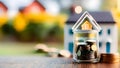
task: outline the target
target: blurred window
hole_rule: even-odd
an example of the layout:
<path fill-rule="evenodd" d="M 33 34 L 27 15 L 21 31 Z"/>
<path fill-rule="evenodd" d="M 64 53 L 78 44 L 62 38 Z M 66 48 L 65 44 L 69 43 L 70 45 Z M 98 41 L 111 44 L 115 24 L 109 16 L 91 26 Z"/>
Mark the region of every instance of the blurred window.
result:
<path fill-rule="evenodd" d="M 72 35 L 73 35 L 73 33 L 72 29 L 69 29 L 69 34 Z"/>
<path fill-rule="evenodd" d="M 111 42 L 110 44 L 110 42 L 106 42 L 106 53 L 110 53 Z"/>
<path fill-rule="evenodd" d="M 108 36 L 109 35 L 111 34 L 111 30 L 109 28 L 107 31 Z"/>
<path fill-rule="evenodd" d="M 99 35 L 102 35 L 102 31 L 103 33 L 102 29 L 99 33 Z"/>
<path fill-rule="evenodd" d="M 102 46 L 102 42 L 99 42 L 99 48 L 103 47 Z"/>
<path fill-rule="evenodd" d="M 73 52 L 73 42 L 69 42 L 68 47 L 69 50 L 72 54 Z"/>

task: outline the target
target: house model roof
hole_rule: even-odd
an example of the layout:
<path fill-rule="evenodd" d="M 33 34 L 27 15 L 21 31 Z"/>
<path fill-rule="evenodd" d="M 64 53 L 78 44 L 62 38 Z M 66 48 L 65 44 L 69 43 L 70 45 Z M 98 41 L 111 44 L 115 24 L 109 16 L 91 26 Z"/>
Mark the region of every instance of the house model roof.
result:
<path fill-rule="evenodd" d="M 97 24 L 97 23 L 91 15 L 86 11 L 87 12 L 84 12 L 81 16 L 80 18 L 79 16 L 79 18 L 72 28 L 73 31 L 77 31 L 78 27 L 80 30 L 79 26 L 83 24 L 84 23 L 86 22 L 83 22 L 87 19 L 89 22 L 89 24 L 90 22 L 96 31 L 97 29 L 98 33 L 101 29 L 102 28 L 98 25 L 100 24 Z"/>
<path fill-rule="evenodd" d="M 94 12 L 89 12 L 92 16 L 97 22 L 99 24 L 115 24 L 115 22 L 112 16 L 111 12 L 107 11 L 101 11 L 97 12 L 98 11 Z M 72 14 L 66 23 L 68 24 L 72 24 L 76 23 L 76 21 L 80 18 L 83 13 L 79 13 L 81 14 Z"/>

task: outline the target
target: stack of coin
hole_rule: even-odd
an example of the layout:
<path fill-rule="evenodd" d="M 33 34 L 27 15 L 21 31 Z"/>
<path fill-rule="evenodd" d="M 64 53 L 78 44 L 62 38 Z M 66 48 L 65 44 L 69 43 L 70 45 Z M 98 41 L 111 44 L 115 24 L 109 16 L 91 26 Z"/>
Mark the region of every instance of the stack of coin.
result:
<path fill-rule="evenodd" d="M 108 53 L 110 54 L 105 53 L 101 53 L 101 55 L 100 62 L 105 63 L 114 63 L 119 62 L 119 58 L 120 58 L 118 53 Z"/>
<path fill-rule="evenodd" d="M 63 57 L 70 58 L 71 57 L 71 53 L 67 50 L 60 50 L 59 54 L 58 52 L 58 57 Z"/>

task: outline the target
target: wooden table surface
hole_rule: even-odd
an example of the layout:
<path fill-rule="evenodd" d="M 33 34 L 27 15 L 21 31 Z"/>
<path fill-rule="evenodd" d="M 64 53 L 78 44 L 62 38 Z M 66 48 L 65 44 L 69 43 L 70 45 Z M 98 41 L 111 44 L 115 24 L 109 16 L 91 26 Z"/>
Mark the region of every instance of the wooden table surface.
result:
<path fill-rule="evenodd" d="M 11 56 L 0 56 L 0 68 L 120 68 L 120 63 L 109 64 L 105 63 L 94 63 L 96 64 L 90 63 L 86 63 L 76 64 L 72 62 L 72 59 L 64 58 L 52 58 L 46 57 L 32 56 L 15 56 L 17 57 L 13 56 L 15 57 Z"/>

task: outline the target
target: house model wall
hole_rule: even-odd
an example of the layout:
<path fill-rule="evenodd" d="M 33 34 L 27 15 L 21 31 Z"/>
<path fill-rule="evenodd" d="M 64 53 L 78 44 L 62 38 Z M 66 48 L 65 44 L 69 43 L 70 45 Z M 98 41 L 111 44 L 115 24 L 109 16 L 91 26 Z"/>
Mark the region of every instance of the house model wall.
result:
<path fill-rule="evenodd" d="M 99 45 L 100 50 L 99 48 L 100 53 L 116 53 L 118 49 L 118 40 L 117 35 L 118 37 L 117 32 L 117 27 L 116 23 L 113 18 L 111 14 L 111 12 L 89 12 L 101 27 L 102 29 L 99 33 L 99 42 L 100 40 Z M 64 37 L 65 35 L 64 39 L 64 43 L 65 49 L 69 50 L 72 54 L 73 50 L 73 36 L 72 27 L 80 17 L 81 17 L 82 13 L 80 14 L 72 14 L 68 20 L 65 25 L 64 34 L 65 34 Z"/>

